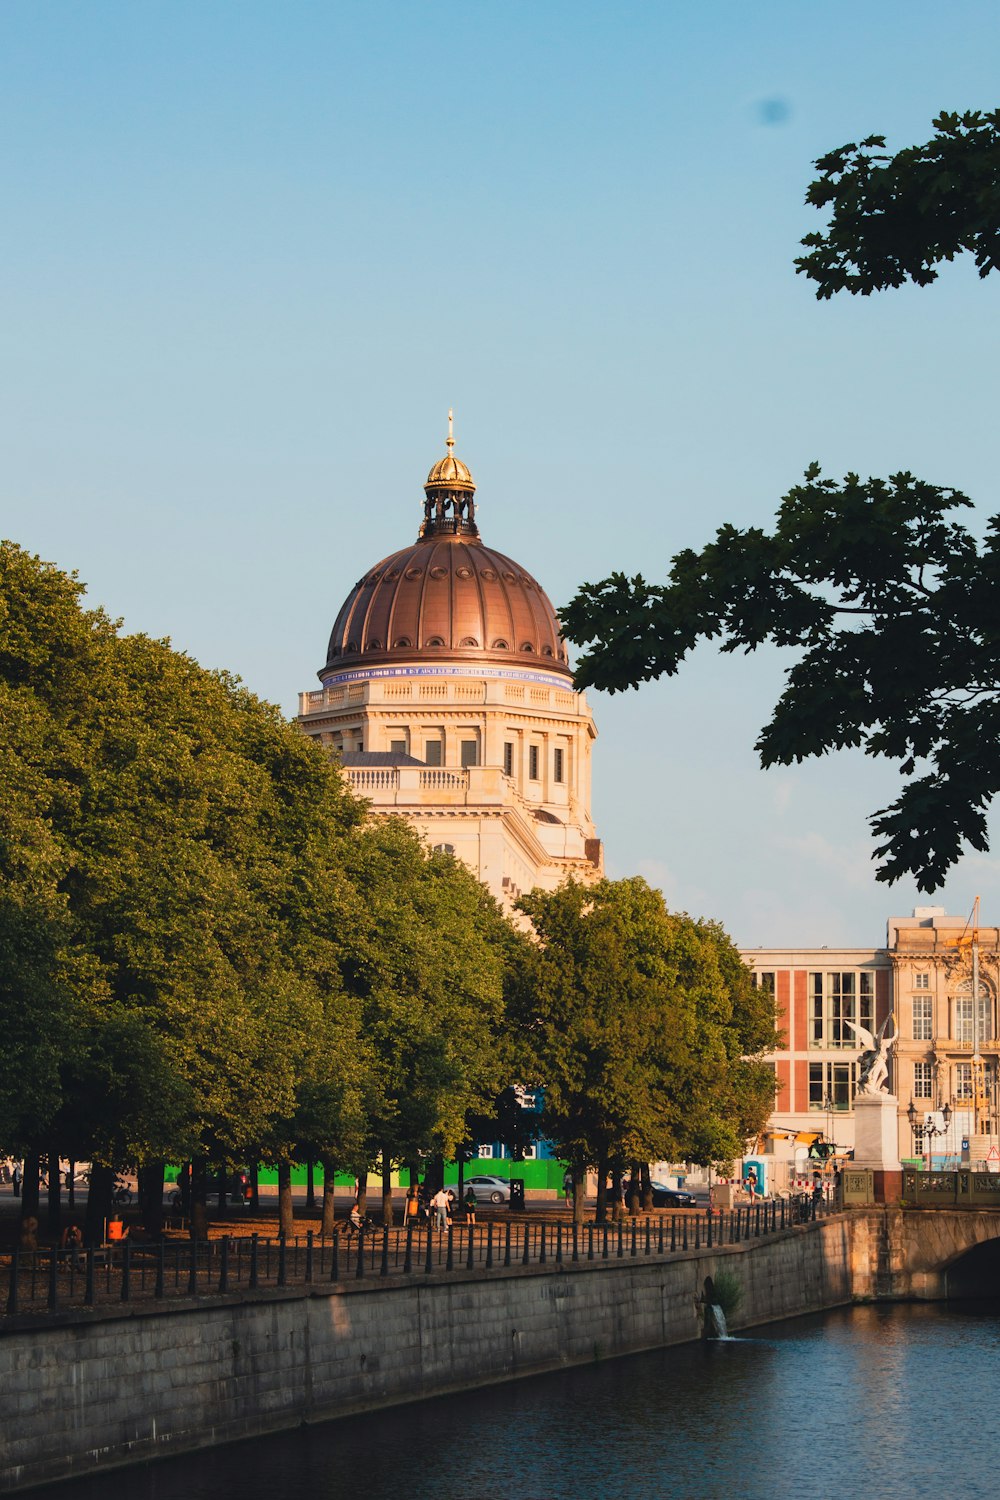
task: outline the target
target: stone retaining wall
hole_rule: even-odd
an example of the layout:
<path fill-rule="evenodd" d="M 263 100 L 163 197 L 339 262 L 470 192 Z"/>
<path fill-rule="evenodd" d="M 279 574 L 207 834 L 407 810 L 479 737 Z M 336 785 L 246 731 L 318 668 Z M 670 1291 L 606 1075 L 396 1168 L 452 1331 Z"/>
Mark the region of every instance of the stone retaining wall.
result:
<path fill-rule="evenodd" d="M 173 1452 L 552 1369 L 697 1339 L 701 1335 L 701 1297 L 705 1279 L 725 1267 L 742 1283 L 743 1304 L 733 1326 L 748 1326 L 843 1304 L 851 1300 L 851 1219 L 843 1216 L 783 1232 L 759 1241 L 651 1261 L 640 1259 L 413 1277 L 412 1281 L 204 1300 L 160 1310 L 98 1311 L 23 1330 L 0 1331 L 0 1492 Z"/>

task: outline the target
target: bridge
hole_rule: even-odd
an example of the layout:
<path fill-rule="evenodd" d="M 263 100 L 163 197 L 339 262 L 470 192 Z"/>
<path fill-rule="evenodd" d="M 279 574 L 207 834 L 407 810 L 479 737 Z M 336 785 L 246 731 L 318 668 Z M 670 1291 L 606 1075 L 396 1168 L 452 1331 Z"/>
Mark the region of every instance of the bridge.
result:
<path fill-rule="evenodd" d="M 851 1277 L 854 1298 L 865 1300 L 953 1300 L 1000 1297 L 1000 1175 L 971 1170 L 928 1172 L 907 1169 L 903 1176 L 902 1203 L 897 1207 L 866 1207 L 851 1214 Z"/>

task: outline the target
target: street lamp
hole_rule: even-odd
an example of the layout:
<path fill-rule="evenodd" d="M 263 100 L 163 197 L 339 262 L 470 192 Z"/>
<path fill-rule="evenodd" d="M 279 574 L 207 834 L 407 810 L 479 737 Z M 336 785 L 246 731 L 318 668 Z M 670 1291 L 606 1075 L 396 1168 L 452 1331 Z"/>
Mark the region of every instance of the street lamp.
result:
<path fill-rule="evenodd" d="M 927 1170 L 932 1171 L 932 1161 L 933 1143 L 935 1138 L 946 1134 L 950 1123 L 952 1112 L 950 1105 L 946 1102 L 940 1112 L 943 1123 L 938 1124 L 931 1113 L 926 1115 L 923 1127 L 924 1135 L 927 1142 Z"/>

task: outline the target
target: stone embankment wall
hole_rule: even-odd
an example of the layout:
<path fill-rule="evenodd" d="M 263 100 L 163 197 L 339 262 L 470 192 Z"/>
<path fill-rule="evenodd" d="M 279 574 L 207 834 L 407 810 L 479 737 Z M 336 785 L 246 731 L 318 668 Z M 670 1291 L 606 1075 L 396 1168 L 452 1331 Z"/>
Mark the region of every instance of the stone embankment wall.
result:
<path fill-rule="evenodd" d="M 422 1276 L 402 1284 L 361 1283 L 320 1291 L 206 1299 L 167 1310 L 65 1315 L 59 1323 L 0 1333 L 0 1492 L 164 1454 L 533 1373 L 692 1340 L 701 1335 L 704 1279 L 726 1268 L 742 1283 L 743 1303 L 733 1326 L 747 1326 L 850 1302 L 852 1218 L 839 1217 L 775 1234 L 773 1238 L 655 1261 L 640 1259 Z"/>

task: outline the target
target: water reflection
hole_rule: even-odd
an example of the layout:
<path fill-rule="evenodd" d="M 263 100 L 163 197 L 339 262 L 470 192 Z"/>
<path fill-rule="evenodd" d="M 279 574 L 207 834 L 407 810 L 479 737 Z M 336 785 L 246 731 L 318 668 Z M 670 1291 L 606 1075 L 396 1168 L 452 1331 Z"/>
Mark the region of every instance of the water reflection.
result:
<path fill-rule="evenodd" d="M 131 1500 L 211 1500 L 234 1494 L 242 1500 L 395 1500 L 404 1493 L 411 1500 L 644 1500 L 667 1496 L 706 1500 L 854 1497 L 976 1497 L 994 1494 L 992 1381 L 1000 1340 L 997 1310 L 913 1306 L 853 1309 L 772 1326 L 752 1337 L 651 1353 L 242 1443 L 108 1477 L 32 1492 L 37 1500 L 106 1500 L 109 1488 L 124 1488 Z"/>

